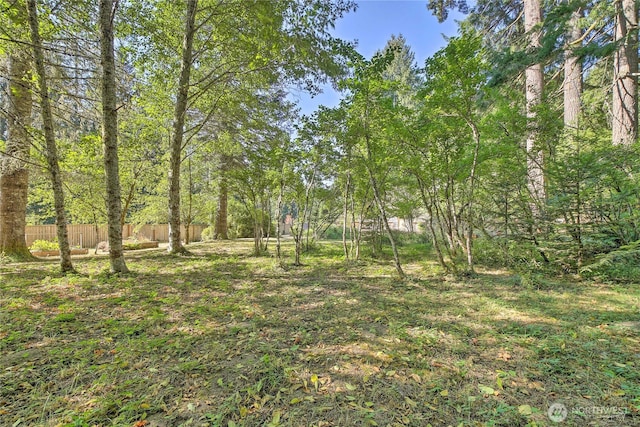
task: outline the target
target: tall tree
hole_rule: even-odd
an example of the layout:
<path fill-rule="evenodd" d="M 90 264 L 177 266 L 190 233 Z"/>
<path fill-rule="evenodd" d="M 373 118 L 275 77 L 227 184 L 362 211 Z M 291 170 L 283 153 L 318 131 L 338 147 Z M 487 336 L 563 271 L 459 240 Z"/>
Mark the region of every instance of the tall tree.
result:
<path fill-rule="evenodd" d="M 536 61 L 526 67 L 525 74 L 526 115 L 528 120 L 528 132 L 526 140 L 526 146 L 528 170 L 528 179 L 529 189 L 533 200 L 532 209 L 536 214 L 540 214 L 540 208 L 545 199 L 544 176 L 544 157 L 539 136 L 538 115 L 538 109 L 542 102 L 544 83 L 544 76 L 541 62 Z M 528 45 L 534 55 L 541 46 L 541 36 L 542 12 L 540 0 L 524 0 L 524 25 L 527 36 Z"/>
<path fill-rule="evenodd" d="M 617 46 L 614 56 L 614 72 L 612 114 L 612 134 L 613 144 L 629 146 L 636 141 L 638 134 L 638 96 L 637 92 L 638 76 L 638 8 L 636 0 L 616 0 L 615 39 Z"/>
<path fill-rule="evenodd" d="M 580 26 L 580 19 L 582 16 L 582 8 L 577 6 L 577 9 L 571 12 L 571 16 L 568 23 L 567 40 L 565 51 L 564 74 L 563 92 L 564 102 L 564 125 L 567 132 L 574 134 L 578 127 L 581 108 L 582 83 L 582 64 L 581 60 L 575 52 L 582 37 L 582 30 Z"/>
<path fill-rule="evenodd" d="M 178 254 L 186 252 L 182 244 L 180 236 L 180 168 L 183 144 L 184 126 L 188 100 L 193 51 L 193 40 L 196 29 L 195 22 L 197 7 L 197 0 L 188 0 L 185 18 L 185 26 L 183 38 L 182 57 L 177 98 L 175 107 L 172 136 L 170 150 L 169 193 L 169 243 L 168 252 Z"/>
<path fill-rule="evenodd" d="M 393 100 L 393 94 L 398 85 L 388 80 L 384 80 L 382 74 L 396 55 L 390 50 L 381 54 L 377 54 L 369 61 L 359 58 L 353 78 L 348 79 L 346 85 L 352 94 L 342 103 L 347 112 L 349 127 L 354 139 L 358 141 L 357 146 L 369 183 L 378 212 L 381 229 L 385 231 L 391 246 L 396 270 L 399 276 L 404 278 L 405 274 L 402 268 L 395 238 L 389 224 L 389 206 L 385 182 L 388 178 L 388 171 L 397 168 L 397 152 L 390 149 L 395 142 L 390 137 L 401 125 L 399 119 L 401 107 Z"/>
<path fill-rule="evenodd" d="M 123 253 L 121 215 L 121 191 L 119 174 L 117 104 L 115 59 L 114 48 L 114 20 L 118 4 L 116 0 L 100 0 L 99 9 L 100 46 L 102 70 L 101 83 L 102 116 L 103 114 L 102 133 L 107 196 L 108 237 L 110 252 L 110 270 L 114 273 L 124 273 L 128 272 Z"/>
<path fill-rule="evenodd" d="M 26 245 L 25 233 L 26 227 L 26 212 L 28 193 L 29 174 L 27 166 L 30 158 L 30 150 L 31 144 L 30 133 L 32 106 L 31 79 L 31 64 L 28 49 L 24 44 L 18 43 L 10 47 L 9 54 L 8 98 L 7 137 L 5 149 L 0 156 L 0 252 L 14 259 L 30 259 L 31 255 Z M 25 26 L 27 14 L 24 1 L 13 1 L 5 12 L 12 26 Z"/>
<path fill-rule="evenodd" d="M 415 61 L 415 54 L 408 45 L 403 35 L 396 36 L 392 35 L 382 52 L 389 52 L 393 54 L 393 58 L 387 67 L 383 72 L 383 78 L 395 83 L 397 88 L 394 91 L 393 95 L 394 101 L 407 108 L 411 108 L 416 106 L 416 100 L 415 95 L 421 83 L 421 79 L 418 73 L 418 68 Z"/>
<path fill-rule="evenodd" d="M 474 148 L 469 150 L 463 161 L 468 164 L 468 180 L 465 175 L 464 191 L 460 196 L 462 207 L 455 209 L 461 215 L 460 222 L 464 222 L 463 236 L 468 268 L 473 273 L 474 267 L 472 244 L 476 212 L 476 191 L 478 176 L 479 153 L 481 141 L 480 123 L 481 119 L 478 106 L 478 100 L 483 98 L 483 84 L 487 69 L 484 59 L 485 54 L 481 47 L 481 39 L 475 33 L 463 32 L 462 36 L 449 39 L 448 45 L 426 61 L 425 69 L 427 78 L 425 88 L 427 109 L 445 117 L 450 121 L 457 120 L 468 127 L 469 145 Z M 458 165 L 457 176 L 462 175 Z M 438 117 L 431 120 L 437 123 Z M 426 210 L 433 210 L 431 206 Z"/>
<path fill-rule="evenodd" d="M 40 34 L 36 0 L 27 0 L 28 16 L 38 86 L 45 142 L 45 154 L 50 175 L 54 198 L 58 243 L 59 243 L 61 268 L 63 272 L 74 271 L 71 259 L 64 200 L 64 193 L 58 158 L 58 151 L 55 139 L 53 118 L 45 67 L 45 61 Z"/>

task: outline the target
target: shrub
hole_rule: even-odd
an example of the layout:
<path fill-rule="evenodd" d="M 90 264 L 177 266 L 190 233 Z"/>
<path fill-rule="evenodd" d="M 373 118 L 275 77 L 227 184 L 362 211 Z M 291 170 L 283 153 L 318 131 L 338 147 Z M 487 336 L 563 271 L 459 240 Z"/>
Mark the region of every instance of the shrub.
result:
<path fill-rule="evenodd" d="M 228 232 L 229 238 L 249 238 L 254 237 L 254 220 L 250 213 L 244 210 L 233 215 L 230 215 L 229 220 L 229 227 Z M 265 234 L 269 226 L 269 218 L 265 216 L 263 219 L 263 227 Z M 271 223 L 271 237 L 275 236 L 275 224 Z"/>
<path fill-rule="evenodd" d="M 212 226 L 210 226 L 201 231 L 201 240 L 204 242 L 209 242 L 214 240 L 215 232 L 215 228 Z"/>
<path fill-rule="evenodd" d="M 341 240 L 342 238 L 342 227 L 331 225 L 324 232 L 322 236 L 320 236 L 321 238 L 329 240 Z M 347 239 L 349 239 L 350 230 L 348 228 L 347 231 Z"/>
<path fill-rule="evenodd" d="M 59 250 L 59 246 L 57 241 L 36 240 L 31 244 L 30 249 L 30 250 L 39 251 L 57 251 Z"/>
<path fill-rule="evenodd" d="M 520 241 L 507 238 L 496 238 L 479 238 L 473 241 L 474 258 L 476 262 L 489 267 L 501 267 L 512 268 L 518 271 L 524 272 L 533 271 L 540 271 L 543 261 L 538 250 L 533 243 Z"/>
<path fill-rule="evenodd" d="M 430 243 L 429 239 L 425 233 L 420 233 L 395 230 L 393 230 L 392 233 L 397 244 L 400 246 L 419 244 L 425 244 Z M 388 239 L 385 240 L 388 242 Z"/>
<path fill-rule="evenodd" d="M 640 282 L 640 241 L 636 241 L 628 245 L 625 245 L 611 252 L 597 256 L 595 262 L 582 268 L 580 272 L 584 277 L 597 279 L 605 281 L 609 281 L 626 283 L 635 282 Z"/>

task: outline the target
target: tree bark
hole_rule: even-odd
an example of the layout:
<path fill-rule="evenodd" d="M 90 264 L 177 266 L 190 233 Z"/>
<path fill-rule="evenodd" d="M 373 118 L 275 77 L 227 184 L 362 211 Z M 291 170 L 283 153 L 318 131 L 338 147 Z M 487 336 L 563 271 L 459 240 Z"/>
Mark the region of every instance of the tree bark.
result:
<path fill-rule="evenodd" d="M 0 170 L 0 251 L 6 255 L 17 260 L 23 260 L 32 258 L 27 246 L 25 237 L 26 225 L 26 212 L 29 176 L 26 164 L 30 156 L 30 138 L 28 129 L 31 125 L 32 98 L 30 84 L 30 65 L 27 52 L 15 51 L 9 57 L 9 94 L 7 128 L 7 138 L 5 152 L 1 157 Z"/>
<path fill-rule="evenodd" d="M 469 198 L 467 210 L 468 214 L 467 225 L 467 230 L 465 243 L 465 247 L 467 254 L 467 264 L 470 272 L 474 273 L 474 266 L 472 245 L 473 235 L 473 212 L 475 196 L 474 192 L 475 188 L 476 174 L 480 144 L 480 134 L 477 125 L 471 120 L 467 119 L 467 123 L 472 131 L 474 143 L 474 148 L 472 165 L 470 173 L 469 192 Z"/>
<path fill-rule="evenodd" d="M 190 156 L 188 162 L 188 190 L 189 188 L 188 201 L 187 214 L 185 220 L 185 245 L 189 245 L 191 236 L 190 233 L 190 228 L 193 221 L 193 186 L 192 165 L 192 161 Z"/>
<path fill-rule="evenodd" d="M 181 67 L 176 104 L 174 113 L 173 130 L 170 151 L 169 190 L 169 253 L 176 254 L 187 253 L 181 242 L 180 229 L 180 170 L 185 118 L 187 107 L 193 51 L 193 41 L 195 30 L 195 18 L 197 7 L 197 0 L 188 0 L 185 21 Z"/>
<path fill-rule="evenodd" d="M 27 166 L 30 156 L 30 141 L 29 128 L 31 124 L 32 103 L 30 63 L 28 49 L 19 46 L 9 54 L 8 98 L 7 137 L 4 153 L 0 154 L 0 252 L 15 260 L 28 260 L 33 258 L 27 247 L 25 235 L 26 227 L 26 208 L 27 204 L 29 175 Z M 15 8 L 16 15 L 21 22 L 26 22 L 27 12 L 23 1 L 15 1 L 9 8 Z"/>
<path fill-rule="evenodd" d="M 108 237 L 110 252 L 110 269 L 112 273 L 124 273 L 128 272 L 123 253 L 121 217 L 121 190 L 119 176 L 117 112 L 116 101 L 116 86 L 114 44 L 114 20 L 117 4 L 114 0 L 101 0 L 99 10 L 101 58 L 102 72 L 102 110 L 103 116 L 102 135 L 104 150 L 104 158 L 107 194 Z"/>
<path fill-rule="evenodd" d="M 542 64 L 534 63 L 525 70 L 525 90 L 527 125 L 528 129 L 526 143 L 528 180 L 528 187 L 533 199 L 532 208 L 534 216 L 539 216 L 541 207 L 545 201 L 544 158 L 543 151 L 539 139 L 539 126 L 537 114 L 537 109 L 541 103 L 542 99 L 544 84 Z M 535 51 L 541 47 L 541 33 L 540 26 L 542 22 L 542 16 L 540 0 L 524 0 L 524 29 L 527 34 L 530 48 Z"/>
<path fill-rule="evenodd" d="M 343 217 L 342 238 L 342 242 L 345 260 L 349 261 L 349 252 L 347 244 L 347 230 L 348 214 L 349 198 L 351 183 L 351 175 L 350 171 L 347 171 L 346 176 L 346 180 L 344 192 L 343 203 Z"/>
<path fill-rule="evenodd" d="M 57 236 L 61 258 L 60 263 L 62 272 L 70 272 L 74 271 L 72 263 L 67 227 L 67 223 L 65 211 L 64 194 L 59 164 L 57 147 L 54 132 L 53 119 L 44 63 L 44 56 L 40 37 L 36 3 L 35 0 L 27 0 L 29 23 L 37 78 L 40 95 L 40 102 L 46 147 L 45 152 L 53 189 Z"/>
<path fill-rule="evenodd" d="M 278 265 L 282 266 L 281 233 L 282 235 L 282 225 L 281 221 L 282 217 L 282 210 L 284 194 L 284 178 L 285 164 L 283 163 L 279 180 L 279 186 L 277 202 L 276 211 L 276 258 Z"/>
<path fill-rule="evenodd" d="M 614 57 L 614 72 L 612 113 L 612 136 L 613 144 L 629 146 L 637 140 L 638 125 L 637 88 L 638 58 L 638 10 L 636 0 L 615 0 L 616 11 L 615 40 L 618 45 Z"/>
<path fill-rule="evenodd" d="M 563 89 L 564 101 L 564 123 L 565 129 L 568 133 L 573 135 L 577 131 L 579 123 L 579 117 L 581 109 L 581 100 L 583 84 L 582 79 L 582 62 L 574 53 L 575 46 L 573 44 L 578 43 L 582 35 L 582 31 L 579 25 L 579 20 L 583 14 L 580 8 L 572 13 L 569 23 L 569 28 L 567 36 L 568 43 L 565 49 L 565 56 L 564 79 Z"/>
<path fill-rule="evenodd" d="M 227 175 L 228 166 L 227 164 L 229 160 L 226 155 L 221 155 L 219 171 L 220 175 L 220 185 L 218 199 L 218 203 L 215 220 L 215 233 L 214 238 L 218 240 L 228 240 L 228 183 L 226 173 Z"/>

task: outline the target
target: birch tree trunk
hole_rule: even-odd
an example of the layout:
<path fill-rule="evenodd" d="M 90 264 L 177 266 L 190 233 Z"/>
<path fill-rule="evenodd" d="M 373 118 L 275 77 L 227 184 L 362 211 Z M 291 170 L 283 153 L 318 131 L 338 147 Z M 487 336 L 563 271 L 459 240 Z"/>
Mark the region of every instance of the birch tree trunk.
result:
<path fill-rule="evenodd" d="M 0 252 L 9 257 L 16 260 L 27 260 L 33 258 L 27 247 L 25 235 L 26 227 L 26 212 L 29 176 L 27 165 L 30 155 L 30 143 L 29 128 L 31 124 L 32 98 L 30 81 L 31 79 L 29 55 L 26 48 L 19 46 L 16 50 L 9 53 L 7 138 L 4 153 L 0 154 Z M 16 8 L 16 15 L 26 22 L 26 9 L 22 1 L 16 1 L 9 7 Z"/>
<path fill-rule="evenodd" d="M 74 271 L 72 263 L 67 228 L 64 199 L 64 193 L 58 159 L 58 155 L 54 132 L 53 119 L 44 63 L 44 56 L 40 37 L 36 3 L 36 0 L 27 0 L 29 23 L 38 85 L 41 111 L 44 129 L 45 145 L 45 154 L 53 188 L 57 235 L 61 258 L 60 263 L 62 272 L 70 272 Z"/>
<path fill-rule="evenodd" d="M 187 252 L 182 245 L 180 233 L 180 170 L 185 118 L 187 107 L 193 51 L 193 41 L 195 30 L 195 18 L 197 7 L 197 0 L 188 0 L 185 22 L 185 30 L 183 40 L 182 58 L 177 97 L 174 115 L 173 130 L 170 152 L 169 188 L 169 243 L 168 252 L 174 254 L 183 254 Z"/>
<path fill-rule="evenodd" d="M 612 139 L 614 145 L 624 145 L 629 146 L 637 140 L 638 125 L 637 88 L 638 58 L 638 10 L 636 0 L 615 0 L 616 11 L 615 40 L 618 45 L 614 57 L 614 73 L 612 111 Z"/>
<path fill-rule="evenodd" d="M 107 194 L 108 237 L 110 252 L 110 270 L 114 273 L 124 273 L 128 272 L 123 253 L 121 215 L 121 190 L 119 177 L 116 92 L 114 45 L 114 20 L 117 4 L 114 0 L 101 0 L 99 8 L 100 38 L 101 53 L 102 77 L 101 85 L 102 89 L 102 110 L 103 114 L 102 135 L 104 150 L 104 158 Z"/>
<path fill-rule="evenodd" d="M 532 210 L 536 218 L 540 213 L 540 208 L 543 204 L 545 199 L 544 162 L 543 151 L 539 139 L 539 133 L 537 115 L 537 109 L 541 103 L 544 85 L 542 64 L 536 63 L 526 68 L 525 75 L 525 90 L 527 125 L 528 129 L 526 143 L 528 180 L 528 187 L 533 199 Z M 529 47 L 535 51 L 541 47 L 541 30 L 542 16 L 540 0 L 524 0 L 524 28 L 528 37 Z"/>

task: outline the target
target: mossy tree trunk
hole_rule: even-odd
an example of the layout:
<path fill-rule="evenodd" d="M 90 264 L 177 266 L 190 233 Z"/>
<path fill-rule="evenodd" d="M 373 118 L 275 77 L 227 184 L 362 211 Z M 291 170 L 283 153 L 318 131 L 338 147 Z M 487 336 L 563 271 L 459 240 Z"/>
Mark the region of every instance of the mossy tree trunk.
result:
<path fill-rule="evenodd" d="M 0 252 L 15 260 L 28 260 L 33 258 L 30 253 L 26 244 L 26 212 L 28 192 L 29 174 L 27 166 L 30 156 L 30 133 L 32 106 L 31 79 L 31 70 L 30 57 L 28 52 L 20 47 L 9 54 L 9 76 L 8 87 L 9 95 L 7 125 L 7 139 L 4 151 L 0 156 Z M 24 17 L 26 23 L 26 9 L 22 1 L 12 2 L 12 7 L 18 8 L 17 14 Z"/>

